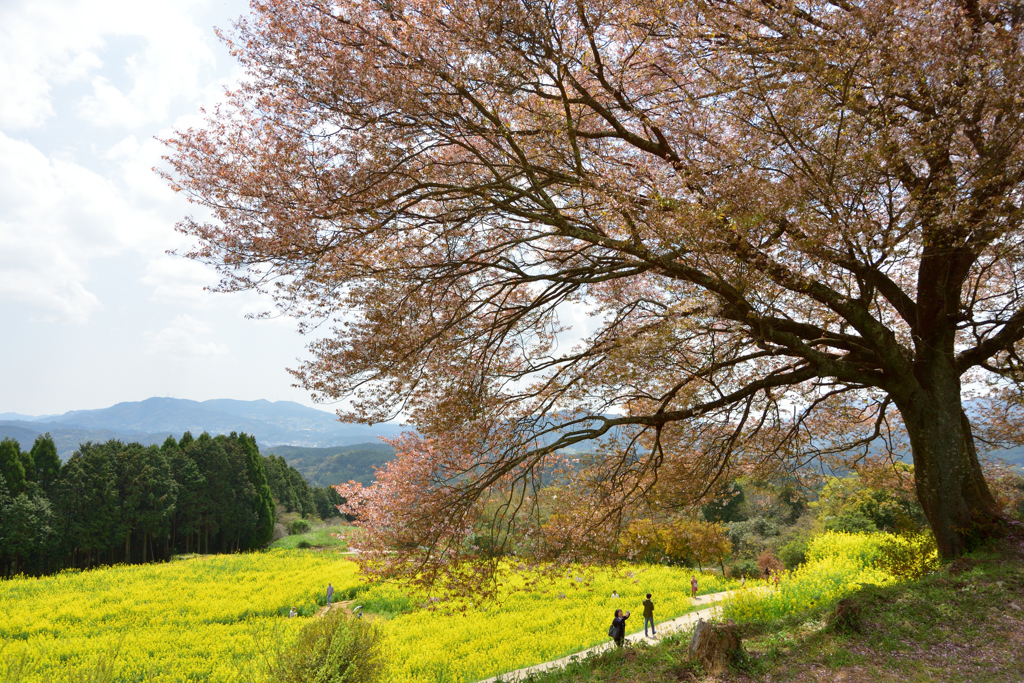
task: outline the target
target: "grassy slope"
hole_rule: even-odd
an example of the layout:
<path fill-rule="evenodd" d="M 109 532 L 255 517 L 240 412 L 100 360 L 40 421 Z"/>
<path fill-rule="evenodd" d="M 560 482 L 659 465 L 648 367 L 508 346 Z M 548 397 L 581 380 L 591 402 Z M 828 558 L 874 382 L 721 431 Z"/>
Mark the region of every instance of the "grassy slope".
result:
<path fill-rule="evenodd" d="M 949 565 L 940 572 L 913 583 L 882 588 L 869 586 L 851 598 L 861 609 L 862 633 L 838 632 L 828 625 L 831 613 L 826 610 L 807 612 L 773 623 L 754 623 L 740 625 L 748 659 L 737 669 L 716 678 L 706 676 L 686 658 L 687 635 L 667 640 L 661 646 L 632 648 L 598 657 L 561 672 L 534 679 L 546 683 L 682 681 L 844 681 L 848 683 L 879 683 L 883 681 L 1024 682 L 1024 533 L 1019 535 Z"/>
<path fill-rule="evenodd" d="M 332 534 L 345 535 L 354 528 L 349 525 L 338 525 L 336 526 L 327 526 L 315 529 L 305 534 L 290 535 L 276 541 L 270 545 L 270 549 L 297 549 L 300 542 L 306 541 L 311 548 L 331 548 L 337 550 L 346 550 L 346 542 L 331 535 Z"/>

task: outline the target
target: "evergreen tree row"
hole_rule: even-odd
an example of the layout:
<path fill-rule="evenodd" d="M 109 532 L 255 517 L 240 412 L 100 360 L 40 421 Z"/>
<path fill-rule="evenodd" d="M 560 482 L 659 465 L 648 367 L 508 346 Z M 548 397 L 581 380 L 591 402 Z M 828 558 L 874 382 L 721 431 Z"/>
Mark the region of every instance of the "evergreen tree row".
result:
<path fill-rule="evenodd" d="M 86 568 L 104 564 L 145 562 L 169 559 L 175 553 L 224 553 L 258 548 L 267 544 L 274 534 L 275 506 L 306 517 L 338 514 L 333 506 L 342 500 L 332 488 L 314 489 L 283 458 L 261 456 L 254 438 L 245 434 L 194 437 L 187 431 L 178 442 L 169 436 L 161 447 L 115 441 L 84 444 L 62 465 L 50 435 L 39 436 L 29 451 L 22 451 L 18 442 L 8 438 L 0 442 L 0 576 L 47 574 L 71 567 Z"/>

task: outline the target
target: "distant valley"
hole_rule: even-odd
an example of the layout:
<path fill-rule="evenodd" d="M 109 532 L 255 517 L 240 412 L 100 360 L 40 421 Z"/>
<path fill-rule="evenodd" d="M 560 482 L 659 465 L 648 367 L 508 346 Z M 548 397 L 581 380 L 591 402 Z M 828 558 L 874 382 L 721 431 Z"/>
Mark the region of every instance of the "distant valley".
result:
<path fill-rule="evenodd" d="M 374 468 L 383 466 L 394 457 L 394 450 L 389 444 L 377 442 L 327 448 L 309 448 L 283 445 L 262 449 L 263 453 L 283 457 L 287 463 L 299 471 L 312 486 L 325 486 L 342 483 L 352 480 L 368 485 L 374 480 Z"/>

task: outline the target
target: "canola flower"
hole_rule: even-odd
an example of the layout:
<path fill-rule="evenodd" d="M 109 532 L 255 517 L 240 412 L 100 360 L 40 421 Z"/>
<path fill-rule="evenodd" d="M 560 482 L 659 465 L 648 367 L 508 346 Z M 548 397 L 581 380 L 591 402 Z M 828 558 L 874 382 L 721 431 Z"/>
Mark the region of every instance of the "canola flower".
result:
<path fill-rule="evenodd" d="M 899 581 L 893 575 L 878 566 L 882 545 L 887 539 L 899 543 L 898 537 L 885 533 L 861 533 L 827 532 L 816 537 L 809 543 L 805 563 L 795 570 L 786 574 L 778 586 L 768 590 L 754 581 L 748 590 L 738 592 L 726 600 L 723 606 L 723 617 L 737 621 L 771 621 L 815 607 L 828 606 L 861 588 L 863 584 L 887 585 Z"/>
<path fill-rule="evenodd" d="M 647 592 L 654 594 L 656 622 L 663 622 L 696 609 L 690 597 L 690 576 L 697 574 L 701 595 L 736 588 L 740 582 L 688 569 L 651 565 L 629 566 L 612 569 L 570 568 L 559 578 L 527 590 L 520 590 L 537 577 L 532 571 L 511 569 L 504 578 L 503 594 L 494 602 L 458 608 L 420 609 L 394 617 L 386 626 L 391 667 L 388 680 L 404 683 L 467 683 L 564 656 L 609 640 L 607 632 L 616 608 L 632 611 L 626 632 L 643 632 L 642 603 Z M 359 600 L 376 609 L 401 606 L 404 595 L 394 586 L 375 586 L 360 595 Z"/>
<path fill-rule="evenodd" d="M 654 592 L 658 622 L 670 619 L 694 608 L 689 596 L 689 578 L 694 571 L 660 566 L 631 566 L 598 570 L 569 567 L 558 579 L 537 581 L 536 572 L 510 565 L 497 601 L 462 605 L 431 600 L 430 594 L 406 591 L 396 585 L 368 585 L 361 580 L 355 563 L 335 553 L 276 550 L 262 553 L 209 557 L 165 564 L 122 566 L 85 572 L 68 572 L 40 579 L 20 578 L 0 583 L 0 668 L 25 665 L 22 680 L 33 683 L 62 678 L 65 672 L 87 670 L 98 657 L 117 651 L 114 680 L 239 682 L 258 679 L 258 662 L 270 644 L 292 642 L 307 618 L 286 619 L 290 606 L 308 618 L 323 601 L 327 581 L 334 583 L 336 600 L 354 596 L 366 611 L 396 615 L 383 624 L 390 663 L 389 681 L 400 683 L 466 683 L 569 654 L 606 640 L 608 626 L 616 607 L 633 611 L 629 632 L 642 630 L 641 603 L 646 592 Z M 712 574 L 698 574 L 702 594 L 734 588 L 737 583 Z"/>
<path fill-rule="evenodd" d="M 356 565 L 344 556 L 330 553 L 272 551 L 264 553 L 208 557 L 170 563 L 113 567 L 84 572 L 67 572 L 44 578 L 18 578 L 0 583 L 0 669 L 16 667 L 29 673 L 22 677 L 28 681 L 50 681 L 68 670 L 87 669 L 97 657 L 117 651 L 114 680 L 231 682 L 258 653 L 253 633 L 271 625 L 283 638 L 293 638 L 305 619 L 285 619 L 291 606 L 305 616 L 313 613 L 330 580 L 339 596 L 361 585 Z"/>

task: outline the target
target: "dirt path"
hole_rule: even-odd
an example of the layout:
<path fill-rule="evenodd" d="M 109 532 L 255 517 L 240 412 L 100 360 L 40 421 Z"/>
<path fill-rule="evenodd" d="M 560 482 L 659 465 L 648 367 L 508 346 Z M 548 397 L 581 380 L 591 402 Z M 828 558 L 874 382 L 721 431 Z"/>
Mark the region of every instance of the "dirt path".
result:
<path fill-rule="evenodd" d="M 589 656 L 613 648 L 615 643 L 609 641 L 562 658 L 513 671 L 480 681 L 480 683 L 518 683 L 524 680 L 531 674 L 565 667 L 572 662 L 584 659 Z M 720 606 L 710 606 L 683 615 L 675 619 L 657 624 L 656 629 L 658 639 L 673 632 L 681 630 L 701 619 L 709 619 L 717 615 L 720 610 Z M 711 605 L 731 595 L 733 591 L 722 592 L 698 596 L 693 602 L 697 605 Z M 643 642 L 654 643 L 657 639 L 645 637 L 642 631 L 625 636 L 625 641 L 632 643 Z"/>
<path fill-rule="evenodd" d="M 347 600 L 334 602 L 332 604 L 323 606 L 316 612 L 315 617 L 318 618 L 323 617 L 328 611 L 332 610 L 341 609 L 348 615 L 352 615 L 352 606 L 355 600 Z"/>
<path fill-rule="evenodd" d="M 318 618 L 322 617 L 329 612 L 327 611 L 341 609 L 349 616 L 353 616 L 353 605 L 357 600 L 347 600 L 343 601 L 335 602 L 328 606 L 324 606 L 319 609 L 314 616 Z M 370 622 L 382 620 L 381 616 L 374 614 L 366 614 L 361 617 Z"/>

